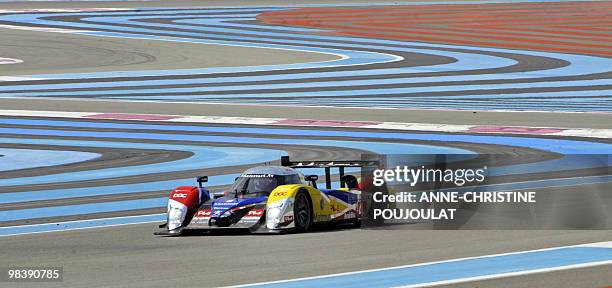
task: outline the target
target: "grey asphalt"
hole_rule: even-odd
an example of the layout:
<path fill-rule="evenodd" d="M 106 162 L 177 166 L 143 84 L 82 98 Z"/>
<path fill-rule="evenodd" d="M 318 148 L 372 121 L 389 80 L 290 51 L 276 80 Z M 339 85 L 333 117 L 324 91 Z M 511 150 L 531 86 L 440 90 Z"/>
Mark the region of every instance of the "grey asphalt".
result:
<path fill-rule="evenodd" d="M 2 287 L 209 287 L 295 278 L 491 254 L 612 240 L 612 231 L 512 231 L 328 230 L 313 233 L 266 236 L 241 235 L 171 238 L 152 236 L 156 226 L 152 223 L 114 227 L 6 237 L 0 238 L 0 267 L 21 266 L 63 266 L 65 273 L 63 283 L 26 284 L 2 283 Z M 322 56 L 315 54 L 258 50 L 236 47 L 211 46 L 199 54 L 200 46 L 139 40 L 79 37 L 72 35 L 54 34 L 54 41 L 38 39 L 47 33 L 0 29 L 0 56 L 27 59 L 25 64 L 2 66 L 2 75 L 68 72 L 188 68 L 209 66 L 257 65 L 309 61 Z M 201 115 L 304 118 L 459 124 L 480 124 L 598 128 L 610 128 L 612 114 L 447 111 L 434 113 L 425 110 L 332 108 L 209 104 L 116 102 L 103 100 L 35 99 L 0 99 L 0 109 L 147 113 Z M 603 287 L 612 284 L 612 265 L 520 276 L 460 284 L 452 287 Z M 66 7 L 141 7 L 144 3 L 149 7 L 209 5 L 255 5 L 254 1 L 153 1 L 149 2 L 54 2 L 0 3 L 0 9 Z M 259 1 L 255 4 L 331 3 L 327 1 Z M 353 3 L 368 3 L 372 1 L 349 1 Z M 239 56 L 223 57 L 228 52 Z"/>
<path fill-rule="evenodd" d="M 200 236 L 176 238 L 157 237 L 152 235 L 156 225 L 150 224 L 124 226 L 13 237 L 1 239 L 3 256 L 0 260 L 0 266 L 63 266 L 65 274 L 62 284 L 45 283 L 45 287 L 213 287 L 336 273 L 500 253 L 603 241 L 609 240 L 612 235 L 611 231 L 471 231 L 373 230 L 335 230 L 303 234 L 275 235 L 258 235 Z M 545 287 L 598 287 L 610 274 L 590 273 L 590 277 L 571 278 L 560 286 L 546 284 Z M 540 283 L 557 283 L 557 275 L 569 276 L 565 272 L 538 275 Z M 530 283 L 528 278 L 517 277 L 500 281 L 516 283 Z M 11 285 L 3 287 L 44 287 L 39 284 L 25 285 Z M 495 287 L 491 285 L 470 283 L 469 287 Z M 604 266 L 595 271 L 610 271 L 611 266 Z"/>
<path fill-rule="evenodd" d="M 333 60 L 338 57 L 325 54 L 265 49 L 248 47 L 217 45 L 206 45 L 183 42 L 176 42 L 91 36 L 18 30 L 0 28 L 0 57 L 22 59 L 23 63 L 2 66 L 0 70 L 0 76 L 63 73 L 147 70 L 183 69 L 209 67 L 226 67 L 313 62 Z"/>

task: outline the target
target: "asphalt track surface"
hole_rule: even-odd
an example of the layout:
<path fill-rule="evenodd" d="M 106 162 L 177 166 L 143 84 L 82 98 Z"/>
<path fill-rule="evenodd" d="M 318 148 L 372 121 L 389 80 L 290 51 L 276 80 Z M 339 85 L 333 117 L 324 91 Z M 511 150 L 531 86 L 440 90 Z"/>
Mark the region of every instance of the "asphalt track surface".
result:
<path fill-rule="evenodd" d="M 66 33 L 53 34 L 53 39 L 48 39 L 49 33 L 33 31 L 2 29 L 0 33 L 3 42 L 0 46 L 0 56 L 11 58 L 17 58 L 23 60 L 22 65 L 3 65 L 0 76 L 9 76 L 45 73 L 90 72 L 93 66 L 98 71 L 139 70 L 180 69 L 207 67 L 249 66 L 267 64 L 278 64 L 332 60 L 338 57 L 311 53 L 295 53 L 287 51 L 213 45 L 208 45 L 203 54 L 201 45 L 148 40 L 106 38 L 77 36 Z M 239 62 L 231 58 L 225 57 L 229 53 L 243 60 Z"/>
<path fill-rule="evenodd" d="M 0 15 L 1 24 L 83 30 L 91 32 L 52 33 L 1 28 L 0 56 L 24 60 L 23 64 L 2 65 L 2 75 L 19 78 L 0 82 L 1 109 L 330 119 L 329 120 L 610 128 L 610 66 L 605 43 L 607 32 L 596 27 L 581 41 L 591 51 L 575 51 L 578 44 L 549 43 L 538 47 L 506 47 L 509 43 L 489 39 L 479 47 L 460 43 L 465 38 L 414 40 L 405 31 L 395 31 L 392 36 L 361 35 L 351 27 L 335 27 L 343 8 L 331 7 L 332 20 L 308 23 L 303 18 L 319 8 L 276 9 L 291 2 L 221 2 L 222 6 L 266 6 L 246 13 L 245 8 L 228 8 L 228 12 L 172 8 L 167 2 L 0 3 L 0 9 L 59 7 L 143 7 L 152 8 L 144 11 L 55 12 L 40 23 L 35 13 Z M 543 161 L 582 151 L 610 153 L 610 139 L 560 138 L 533 135 L 463 135 L 450 133 L 375 131 L 356 128 L 183 124 L 180 128 L 166 122 L 51 118 L 50 117 L 0 117 L 0 147 L 3 158 L 30 153 L 30 163 L 11 163 L 13 167 L 0 172 L 0 229 L 101 218 L 162 214 L 169 188 L 192 181 L 193 175 L 210 174 L 212 185 L 221 188 L 246 167 L 276 160 L 283 152 L 300 159 L 355 159 L 362 152 L 388 153 L 438 151 L 500 152 L 515 156 L 516 161 Z M 152 236 L 156 223 L 2 237 L 0 266 L 64 266 L 64 283 L 45 283 L 45 287 L 162 287 L 235 285 L 542 248 L 612 240 L 609 231 L 377 231 L 377 230 L 324 229 L 311 233 L 256 237 L 248 235 L 166 238 Z M 612 283 L 612 265 L 481 281 L 462 285 L 466 287 L 531 287 L 545 285 L 558 287 L 603 287 Z M 236 82 L 220 76 L 218 67 L 264 67 L 262 71 L 236 72 L 231 77 L 242 77 Z M 353 67 L 304 67 L 313 62 L 356 61 L 363 65 Z M 583 4 L 576 14 L 589 15 L 593 10 L 606 10 L 610 4 Z M 103 33 L 134 33 L 123 29 L 150 29 L 132 37 L 100 37 Z M 223 19 L 228 13 L 241 20 L 211 23 L 200 19 L 208 14 Z M 476 85 L 477 90 L 437 91 L 456 81 L 455 86 Z M 206 42 L 203 53 L 197 53 L 202 43 L 162 41 L 165 36 Z M 375 90 L 376 99 L 365 92 L 364 97 L 343 97 L 342 94 Z M 271 44 L 297 47 L 303 51 L 269 50 Z M 471 111 L 407 110 L 416 108 L 463 108 Z M 287 65 L 294 69 L 283 71 L 266 70 L 268 65 Z M 333 106 L 328 107 L 253 106 L 244 104 Z M 332 50 L 351 56 L 343 61 L 335 54 L 318 54 Z M 202 156 L 215 154 L 225 165 L 221 165 Z M 190 1 L 172 2 L 172 7 L 196 5 Z M 311 29 L 337 29 L 335 33 L 322 34 Z M 294 21 L 277 27 L 279 16 Z M 155 100 L 160 102 L 118 102 L 113 100 Z M 232 39 L 268 33 L 258 39 Z M 295 43 L 310 38 L 317 45 Z M 219 5 L 220 3 L 197 3 L 197 6 Z M 211 44 L 248 44 L 248 47 Z M 496 108 L 515 112 L 490 112 Z M 380 83 L 395 78 L 399 83 Z M 362 36 L 372 47 L 364 47 Z M 529 13 L 543 13 L 536 7 Z M 64 161 L 48 167 L 50 161 Z M 119 21 L 125 21 L 121 26 L 110 25 Z M 68 157 L 53 152 L 69 152 Z M 553 112 L 580 112 L 580 113 L 553 113 Z"/>
<path fill-rule="evenodd" d="M 609 239 L 609 231 L 599 231 L 392 231 L 359 230 L 323 231 L 315 233 L 256 237 L 246 235 L 170 238 L 150 237 L 152 225 L 130 225 L 130 226 L 61 232 L 51 235 L 27 235 L 2 240 L 5 258 L 24 265 L 37 265 L 44 263 L 64 266 L 65 273 L 64 282 L 56 285 L 49 283 L 48 287 L 165 287 L 171 285 L 198 286 L 209 287 L 274 280 L 383 267 L 395 264 L 408 264 L 478 255 L 482 255 L 604 240 Z M 546 280 L 546 286 L 565 287 L 603 287 L 609 283 L 610 266 L 600 266 L 588 277 L 567 277 L 581 272 L 580 270 L 553 274 L 541 274 Z M 507 288 L 528 280 L 521 277 L 496 280 L 483 287 L 492 287 L 505 281 Z M 533 286 L 528 282 L 521 287 Z M 205 265 L 212 260 L 215 265 Z"/>

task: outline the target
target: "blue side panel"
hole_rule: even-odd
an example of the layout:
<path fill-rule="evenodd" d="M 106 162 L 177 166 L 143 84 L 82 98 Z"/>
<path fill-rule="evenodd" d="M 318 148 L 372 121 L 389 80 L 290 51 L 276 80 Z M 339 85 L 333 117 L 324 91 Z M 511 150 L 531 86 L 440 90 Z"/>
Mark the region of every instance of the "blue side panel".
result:
<path fill-rule="evenodd" d="M 320 191 L 329 196 L 332 196 L 341 200 L 349 204 L 356 204 L 358 200 L 358 196 L 356 194 L 346 191 L 342 190 L 330 189 L 321 189 Z"/>
<path fill-rule="evenodd" d="M 228 198 L 224 197 L 215 200 L 212 204 L 212 217 L 219 217 L 228 210 L 237 207 L 253 204 L 259 203 L 265 201 L 268 197 L 263 197 L 243 198 L 245 199 L 237 198 Z"/>

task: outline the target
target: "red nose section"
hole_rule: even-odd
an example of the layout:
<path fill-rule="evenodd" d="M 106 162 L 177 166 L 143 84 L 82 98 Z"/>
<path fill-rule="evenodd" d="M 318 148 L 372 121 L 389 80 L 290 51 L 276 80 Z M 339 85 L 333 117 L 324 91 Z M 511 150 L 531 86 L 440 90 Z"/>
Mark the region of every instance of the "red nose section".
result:
<path fill-rule="evenodd" d="M 170 195 L 170 199 L 182 203 L 190 209 L 197 208 L 200 203 L 200 195 L 199 188 L 194 186 L 182 186 L 177 188 L 172 191 Z"/>

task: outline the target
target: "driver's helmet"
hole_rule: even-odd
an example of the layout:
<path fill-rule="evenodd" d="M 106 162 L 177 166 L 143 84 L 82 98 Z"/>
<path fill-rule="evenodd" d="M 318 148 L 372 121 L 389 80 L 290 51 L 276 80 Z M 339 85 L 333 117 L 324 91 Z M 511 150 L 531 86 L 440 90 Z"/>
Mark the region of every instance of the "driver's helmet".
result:
<path fill-rule="evenodd" d="M 346 184 L 346 187 L 350 190 L 358 190 L 359 188 L 359 183 L 357 177 L 356 177 L 352 175 L 344 175 L 341 180 L 342 181 Z"/>

